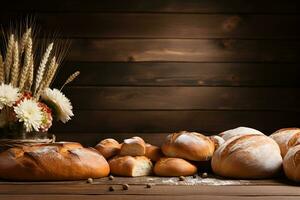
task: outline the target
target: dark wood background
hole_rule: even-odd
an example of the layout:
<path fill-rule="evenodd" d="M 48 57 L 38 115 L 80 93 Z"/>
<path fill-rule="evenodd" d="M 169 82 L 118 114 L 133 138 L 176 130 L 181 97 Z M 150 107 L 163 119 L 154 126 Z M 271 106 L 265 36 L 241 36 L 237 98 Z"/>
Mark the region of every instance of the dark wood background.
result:
<path fill-rule="evenodd" d="M 300 126 L 300 5 L 299 1 L 259 0 L 218 0 L 85 0 L 54 0 L 50 1 L 29 0 L 25 1 L 11 1 L 0 8 L 0 22 L 4 24 L 17 15 L 31 13 L 35 15 L 39 24 L 46 30 L 61 30 L 61 39 L 70 38 L 73 42 L 70 52 L 60 72 L 56 85 L 60 84 L 71 72 L 81 70 L 81 77 L 65 90 L 75 107 L 75 116 L 69 124 L 57 124 L 52 130 L 59 139 L 80 141 L 87 145 L 93 145 L 102 138 L 113 137 L 120 139 L 134 135 L 140 135 L 150 142 L 159 144 L 166 133 L 181 130 L 198 131 L 207 134 L 215 134 L 227 129 L 239 126 L 250 126 L 269 134 L 279 128 Z"/>

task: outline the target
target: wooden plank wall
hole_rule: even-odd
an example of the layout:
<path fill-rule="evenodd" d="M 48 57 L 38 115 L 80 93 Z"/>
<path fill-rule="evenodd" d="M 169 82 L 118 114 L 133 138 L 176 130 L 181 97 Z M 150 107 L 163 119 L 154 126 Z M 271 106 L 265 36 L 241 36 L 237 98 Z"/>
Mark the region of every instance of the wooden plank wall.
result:
<path fill-rule="evenodd" d="M 32 12 L 37 16 L 37 21 L 46 30 L 60 30 L 62 40 L 67 38 L 72 39 L 72 46 L 66 61 L 61 70 L 56 85 L 61 84 L 68 74 L 79 69 L 82 76 L 64 91 L 71 99 L 75 108 L 75 118 L 66 125 L 58 124 L 52 130 L 60 140 L 79 140 L 85 144 L 95 144 L 100 138 L 113 137 L 120 139 L 133 135 L 141 135 L 151 142 L 159 144 L 166 133 L 179 130 L 189 130 L 212 134 L 238 126 L 250 126 L 263 131 L 268 134 L 281 127 L 300 126 L 300 83 L 299 79 L 300 69 L 300 5 L 299 1 L 267 0 L 233 0 L 229 1 L 211 0 L 99 0 L 54 0 L 50 1 L 28 0 L 8 3 L 0 8 L 0 22 L 5 26 L 11 17 Z"/>

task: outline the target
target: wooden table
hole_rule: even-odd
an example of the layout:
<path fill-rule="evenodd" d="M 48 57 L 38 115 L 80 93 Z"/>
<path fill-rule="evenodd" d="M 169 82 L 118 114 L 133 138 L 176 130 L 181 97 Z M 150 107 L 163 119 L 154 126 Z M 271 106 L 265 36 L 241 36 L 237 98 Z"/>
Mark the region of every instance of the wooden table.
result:
<path fill-rule="evenodd" d="M 50 200 L 76 200 L 80 199 L 85 200 L 92 200 L 99 199 L 104 200 L 108 199 L 117 200 L 137 199 L 150 200 L 162 199 L 183 200 L 197 199 L 198 200 L 227 200 L 247 199 L 261 200 L 265 199 L 280 200 L 300 200 L 300 187 L 285 180 L 278 179 L 272 180 L 227 180 L 213 177 L 203 178 L 198 176 L 195 178 L 191 177 L 187 177 L 181 182 L 177 177 L 169 178 L 147 177 L 132 178 L 116 177 L 112 180 L 105 178 L 93 180 L 93 184 L 86 181 L 43 182 L 0 182 L 0 199 L 30 200 L 35 199 Z M 129 184 L 129 190 L 123 190 L 123 184 Z M 110 186 L 114 188 L 114 192 L 109 190 Z M 149 184 L 150 188 L 146 186 Z"/>

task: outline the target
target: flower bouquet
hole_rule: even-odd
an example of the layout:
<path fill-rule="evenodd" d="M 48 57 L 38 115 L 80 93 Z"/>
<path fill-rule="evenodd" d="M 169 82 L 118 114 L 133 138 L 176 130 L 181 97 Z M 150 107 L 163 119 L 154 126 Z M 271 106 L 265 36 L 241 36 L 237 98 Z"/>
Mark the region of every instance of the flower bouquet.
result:
<path fill-rule="evenodd" d="M 51 140 L 47 136 L 47 131 L 52 125 L 53 120 L 57 120 L 65 123 L 70 120 L 73 115 L 71 102 L 61 91 L 65 85 L 74 80 L 80 73 L 76 72 L 69 77 L 60 89 L 49 89 L 52 83 L 61 62 L 67 50 L 68 45 L 58 40 L 53 40 L 49 42 L 39 39 L 35 39 L 33 29 L 28 26 L 23 30 L 16 29 L 7 33 L 3 31 L 3 40 L 5 41 L 0 52 L 0 138 L 1 136 L 0 145 L 7 144 L 13 139 L 13 143 L 23 144 L 30 139 L 29 143 L 47 141 Z"/>

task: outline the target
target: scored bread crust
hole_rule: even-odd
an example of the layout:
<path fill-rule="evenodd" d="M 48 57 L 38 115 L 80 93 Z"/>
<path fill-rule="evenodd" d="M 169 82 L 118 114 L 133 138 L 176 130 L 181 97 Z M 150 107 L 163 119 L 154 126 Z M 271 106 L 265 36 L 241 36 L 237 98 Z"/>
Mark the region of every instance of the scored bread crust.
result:
<path fill-rule="evenodd" d="M 300 182 L 300 145 L 296 145 L 298 146 L 291 147 L 288 151 L 284 158 L 283 163 L 283 168 L 286 176 L 291 180 L 298 182 Z"/>
<path fill-rule="evenodd" d="M 300 144 L 300 128 L 284 128 L 278 130 L 269 136 L 277 142 L 280 148 L 283 159 L 288 151 L 288 149 L 299 144 Z"/>
<path fill-rule="evenodd" d="M 80 180 L 90 178 L 98 178 L 106 176 L 109 174 L 109 166 L 106 160 L 99 152 L 92 148 L 83 148 L 79 143 L 63 142 L 58 143 L 46 144 L 11 148 L 5 151 L 0 153 L 0 178 L 10 180 L 38 181 L 63 180 Z"/>
<path fill-rule="evenodd" d="M 152 172 L 153 165 L 149 158 L 148 158 L 144 156 L 134 156 L 136 157 L 130 156 L 117 156 L 109 160 L 109 164 L 110 168 L 112 174 L 120 176 L 130 176 L 128 177 L 143 176 L 150 175 Z"/>
<path fill-rule="evenodd" d="M 199 133 L 194 132 L 180 131 L 182 132 L 175 133 L 168 135 L 162 146 L 162 150 L 165 156 L 170 157 L 174 157 L 181 158 L 194 161 L 204 161 L 209 160 L 212 156 L 215 149 L 215 145 L 214 143 L 210 138 L 203 135 Z"/>
<path fill-rule="evenodd" d="M 230 139 L 230 138 L 239 136 L 248 135 L 253 135 L 251 134 L 258 135 L 264 135 L 263 133 L 255 129 L 247 127 L 236 127 L 238 128 L 231 129 L 223 132 L 218 135 L 223 138 L 225 141 Z"/>
<path fill-rule="evenodd" d="M 237 136 L 232 138 L 228 140 L 222 145 L 217 149 L 213 156 L 212 161 L 212 168 L 215 174 L 226 177 L 237 178 L 255 179 L 258 178 L 268 178 L 273 176 L 280 171 L 282 162 L 282 160 L 279 147 L 275 141 L 268 137 L 264 135 L 258 134 L 249 135 Z"/>
<path fill-rule="evenodd" d="M 150 144 L 146 144 L 146 151 L 145 156 L 149 158 L 151 160 L 156 162 L 157 161 L 162 157 L 163 157 L 163 155 L 161 150 L 162 149 L 158 147 Z"/>
<path fill-rule="evenodd" d="M 197 167 L 189 162 L 183 159 L 179 158 L 162 158 L 155 164 L 154 169 L 154 171 L 155 175 L 160 176 L 188 176 L 197 173 Z"/>
<path fill-rule="evenodd" d="M 127 156 L 141 156 L 145 155 L 146 151 L 146 145 L 143 139 L 139 137 L 136 136 L 128 139 L 125 139 L 121 147 L 120 151 L 120 155 Z"/>
<path fill-rule="evenodd" d="M 118 141 L 115 140 L 111 138 L 107 138 L 99 142 L 95 147 L 95 149 L 99 151 L 106 159 L 110 158 L 118 154 L 119 154 L 121 146 Z"/>

